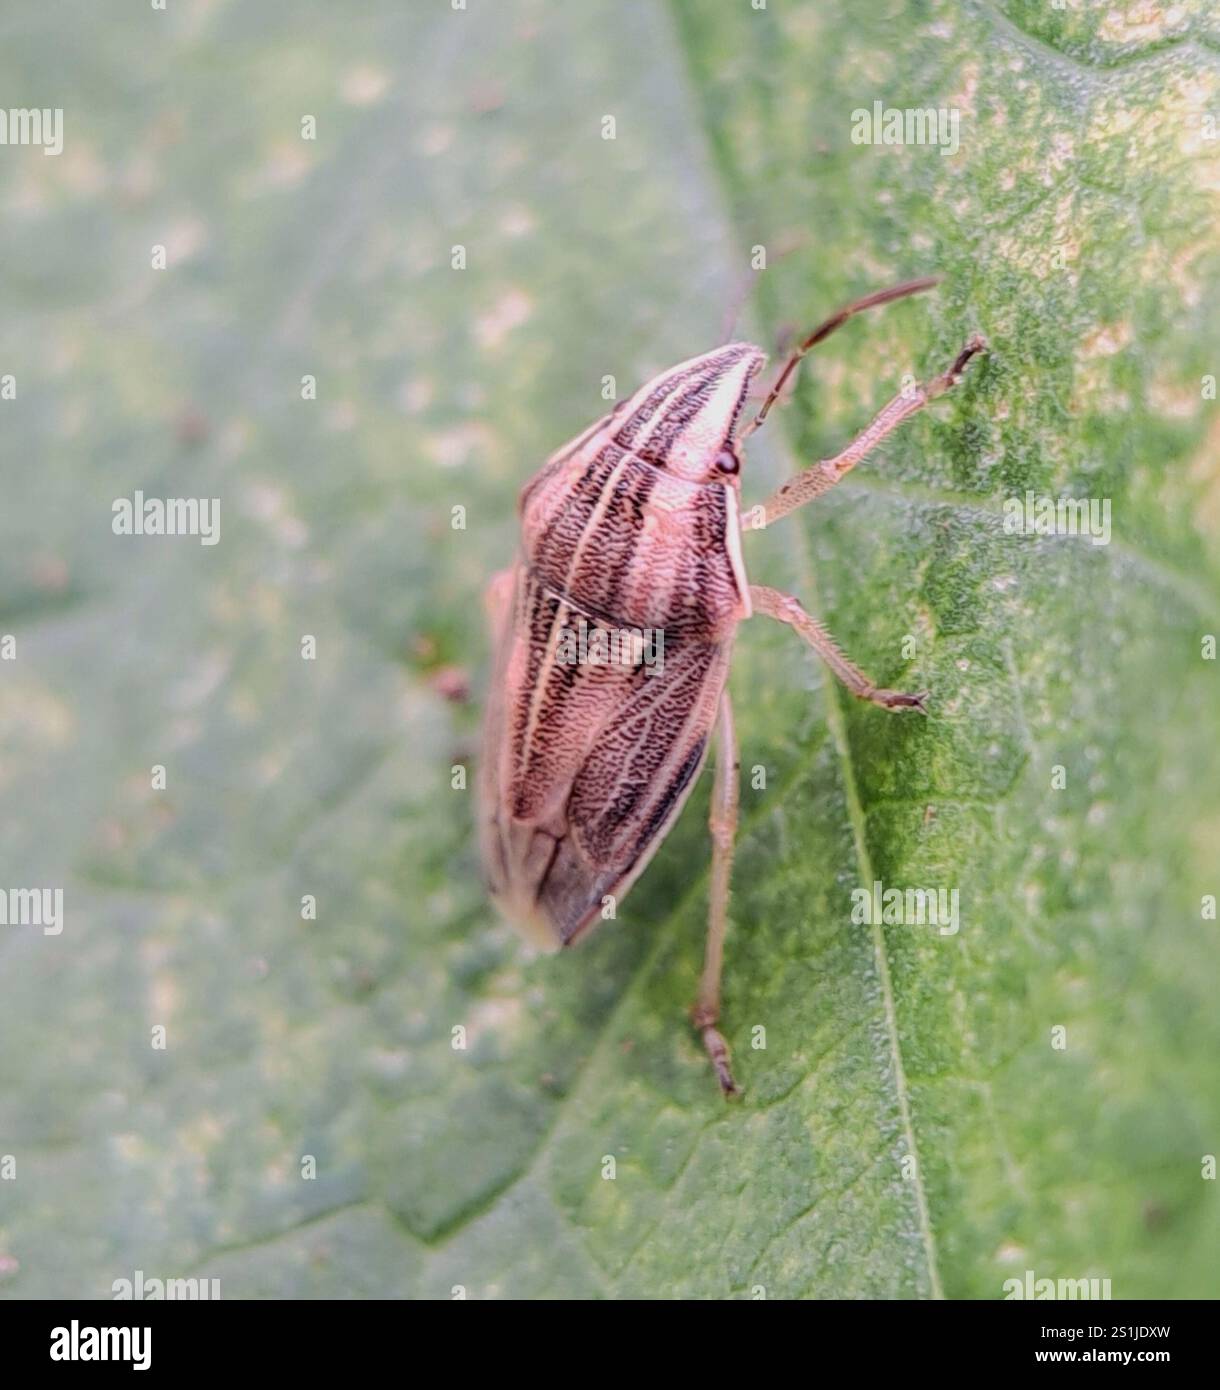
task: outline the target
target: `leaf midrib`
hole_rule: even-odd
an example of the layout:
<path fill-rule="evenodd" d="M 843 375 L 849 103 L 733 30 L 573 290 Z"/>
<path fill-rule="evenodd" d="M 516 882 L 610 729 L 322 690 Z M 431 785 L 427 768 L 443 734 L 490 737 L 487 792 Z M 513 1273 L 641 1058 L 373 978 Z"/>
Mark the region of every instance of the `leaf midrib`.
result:
<path fill-rule="evenodd" d="M 887 951 L 880 925 L 873 923 L 871 936 L 894 1075 L 894 1090 L 907 1149 L 914 1160 L 913 1186 L 917 1219 L 933 1297 L 942 1300 L 944 1296 L 928 1200 L 912 1120 Z M 851 751 L 837 685 L 829 675 L 825 681 L 827 721 L 839 758 L 853 840 L 861 882 L 873 882 L 873 878 Z M 736 245 L 740 240 L 731 198 L 725 196 L 731 173 L 727 157 L 710 137 L 703 118 L 708 104 L 698 96 L 699 75 L 674 11 L 675 0 L 670 0 L 667 11 L 688 84 L 696 90 L 697 127 L 705 140 L 705 161 L 713 171 L 721 209 L 721 219 L 733 234 L 725 240 Z M 798 523 L 795 527 L 799 540 L 789 551 L 801 578 L 802 602 L 817 619 L 822 617 L 806 530 Z M 791 476 L 800 469 L 784 429 L 776 428 L 771 441 L 783 464 L 785 476 Z"/>
<path fill-rule="evenodd" d="M 633 971 L 573 1083 L 527 1160 L 470 1212 L 448 1226 L 440 1237 L 427 1243 L 432 1251 L 440 1249 L 469 1227 L 470 1220 L 491 1209 L 512 1190 L 541 1169 L 571 1107 L 616 1035 L 621 1017 L 637 1002 L 640 989 L 652 972 L 693 899 L 704 891 L 709 869 L 705 862 L 696 878 L 655 928 L 655 942 Z M 894 1092 L 906 1148 L 915 1159 L 914 1191 L 917 1221 L 933 1297 L 943 1297 L 932 1225 L 911 1116 L 887 954 L 879 926 L 873 926 L 872 941 L 894 1078 Z M 841 765 L 852 836 L 862 881 L 871 881 L 871 870 L 851 753 L 838 693 L 827 678 L 827 722 Z M 692 99 L 693 127 L 703 139 L 711 183 L 720 204 L 726 244 L 736 244 L 737 231 L 724 194 L 726 173 L 702 121 L 705 105 L 696 92 Z M 795 558 L 807 607 L 819 614 L 807 535 L 800 526 Z M 678 65 L 693 86 L 693 65 L 670 9 L 669 16 Z M 787 440 L 779 429 L 771 436 L 789 474 L 798 470 Z M 718 1109 L 708 1111 L 707 1119 L 690 1141 L 692 1155 L 706 1130 L 723 1117 Z M 761 807 L 739 824 L 738 839 L 743 840 L 755 822 L 771 811 Z M 807 761 L 798 760 L 779 792 L 807 776 Z"/>

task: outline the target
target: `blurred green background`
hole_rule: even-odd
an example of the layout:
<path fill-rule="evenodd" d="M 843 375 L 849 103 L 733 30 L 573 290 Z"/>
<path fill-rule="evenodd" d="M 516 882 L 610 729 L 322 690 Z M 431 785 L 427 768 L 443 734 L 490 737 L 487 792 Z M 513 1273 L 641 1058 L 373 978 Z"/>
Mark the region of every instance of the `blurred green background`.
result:
<path fill-rule="evenodd" d="M 1216 238 L 1220 28 L 1209 3 L 920 3 L 480 0 L 340 5 L 171 0 L 167 6 L 16 1 L 0 17 L 0 91 L 8 105 L 64 108 L 64 153 L 0 146 L 0 368 L 18 387 L 0 406 L 0 634 L 16 637 L 16 659 L 0 661 L 0 881 L 66 890 L 63 935 L 0 927 L 0 1185 L 0 1295 L 109 1297 L 116 1278 L 216 1276 L 223 1297 L 758 1297 L 999 1297 L 1009 1277 L 1110 1278 L 1115 1297 L 1217 1296 L 1220 1219 L 1204 1156 L 1220 1151 L 1220 965 L 1202 896 L 1218 892 L 1218 672 L 1201 645 L 1220 625 L 1220 417 L 1202 379 L 1220 370 L 1220 247 Z M 993 347 L 962 389 L 914 422 L 819 505 L 745 542 L 752 577 L 797 591 L 877 680 L 934 690 L 928 722 L 852 705 L 794 636 L 759 619 L 740 634 L 734 677 L 745 779 L 724 1022 L 747 1095 L 726 1108 L 684 1019 L 701 956 L 707 864 L 704 785 L 615 922 L 565 958 L 533 959 L 490 911 L 479 888 L 470 793 L 451 789 L 451 766 L 473 764 L 486 660 L 480 588 L 512 554 L 516 491 L 548 453 L 602 412 L 605 374 L 624 396 L 654 371 L 722 341 L 727 320 L 770 350 L 856 293 L 935 271 L 942 290 L 854 322 L 807 363 L 794 398 L 750 444 L 746 501 L 851 436 L 909 372 L 936 372 L 976 328 Z M 1000 505 L 1027 490 L 1113 499 L 1114 543 L 1003 535 Z M 872 882 L 960 889 L 961 933 L 850 925 L 850 889 Z M 134 493 L 221 498 L 221 542 L 112 535 L 111 506 Z M 960 150 L 853 145 L 851 112 L 873 103 L 960 111 Z M 469 674 L 474 700 L 443 699 L 449 667 Z"/>

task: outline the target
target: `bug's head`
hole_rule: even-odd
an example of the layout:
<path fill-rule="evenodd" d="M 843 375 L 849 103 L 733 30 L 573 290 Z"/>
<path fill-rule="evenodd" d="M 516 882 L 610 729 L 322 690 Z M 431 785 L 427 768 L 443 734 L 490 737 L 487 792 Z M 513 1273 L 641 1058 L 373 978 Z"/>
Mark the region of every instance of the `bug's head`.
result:
<path fill-rule="evenodd" d="M 734 342 L 677 365 L 646 384 L 623 406 L 615 440 L 648 462 L 691 482 L 736 484 L 741 463 L 733 444 L 733 435 L 753 377 L 762 369 L 766 355 L 753 344 Z"/>

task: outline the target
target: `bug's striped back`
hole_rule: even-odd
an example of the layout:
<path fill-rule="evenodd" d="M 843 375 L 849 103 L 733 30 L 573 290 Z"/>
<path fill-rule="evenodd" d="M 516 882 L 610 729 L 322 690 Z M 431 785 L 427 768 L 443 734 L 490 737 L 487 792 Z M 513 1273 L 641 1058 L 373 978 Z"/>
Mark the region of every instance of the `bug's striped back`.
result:
<path fill-rule="evenodd" d="M 595 919 L 606 894 L 621 899 L 677 815 L 702 765 L 726 675 L 733 630 L 749 610 L 748 588 L 741 563 L 736 479 L 716 479 L 710 463 L 731 433 L 749 382 L 763 360 L 757 349 L 739 343 L 681 365 L 648 384 L 620 409 L 556 454 L 521 493 L 522 545 L 511 597 L 500 618 L 492 705 L 486 727 L 482 780 L 484 860 L 491 886 L 508 914 L 544 943 L 565 945 Z M 564 635 L 581 623 L 605 631 L 646 630 L 663 634 L 664 667 L 564 663 L 561 657 Z"/>

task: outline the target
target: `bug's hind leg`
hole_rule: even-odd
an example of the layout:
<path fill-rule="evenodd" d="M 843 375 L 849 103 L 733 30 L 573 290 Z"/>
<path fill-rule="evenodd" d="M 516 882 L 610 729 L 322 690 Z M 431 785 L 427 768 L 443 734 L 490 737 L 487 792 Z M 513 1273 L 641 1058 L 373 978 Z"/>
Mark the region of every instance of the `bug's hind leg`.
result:
<path fill-rule="evenodd" d="M 725 938 L 727 930 L 731 871 L 738 816 L 738 776 L 739 764 L 730 697 L 727 690 L 722 694 L 718 718 L 715 778 L 709 822 L 712 841 L 712 870 L 709 894 L 709 917 L 704 966 L 696 1002 L 691 1011 L 692 1024 L 700 1034 L 713 1065 L 723 1094 L 728 1097 L 740 1094 L 731 1072 L 728 1045 L 716 1027 L 720 1006 L 720 988 Z"/>
<path fill-rule="evenodd" d="M 967 364 L 974 356 L 986 350 L 986 341 L 976 333 L 969 340 L 946 371 L 926 382 L 905 389 L 887 403 L 865 429 L 838 454 L 804 470 L 784 484 L 761 505 L 744 511 L 742 521 L 743 529 L 760 529 L 824 493 L 867 456 L 901 424 L 958 383 Z"/>
<path fill-rule="evenodd" d="M 917 709 L 926 714 L 927 690 L 911 694 L 880 688 L 846 657 L 828 630 L 801 606 L 797 598 L 765 586 L 752 585 L 750 591 L 752 605 L 754 610 L 791 626 L 815 649 L 836 676 L 853 695 L 889 710 Z"/>

